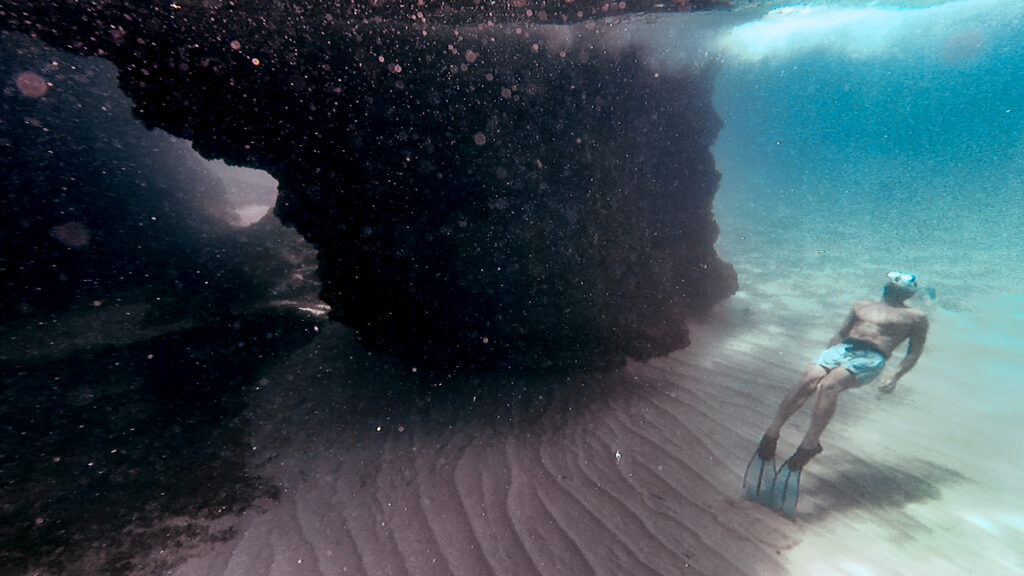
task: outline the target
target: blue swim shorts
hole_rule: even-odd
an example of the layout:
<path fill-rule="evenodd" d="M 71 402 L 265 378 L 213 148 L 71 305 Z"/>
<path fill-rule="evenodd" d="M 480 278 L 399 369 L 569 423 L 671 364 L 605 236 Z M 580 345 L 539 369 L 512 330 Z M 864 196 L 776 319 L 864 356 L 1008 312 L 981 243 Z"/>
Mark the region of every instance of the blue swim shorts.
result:
<path fill-rule="evenodd" d="M 841 366 L 854 375 L 859 385 L 866 384 L 875 378 L 883 371 L 887 358 L 879 351 L 868 345 L 855 341 L 846 341 L 840 344 L 824 350 L 814 362 L 830 370 Z"/>

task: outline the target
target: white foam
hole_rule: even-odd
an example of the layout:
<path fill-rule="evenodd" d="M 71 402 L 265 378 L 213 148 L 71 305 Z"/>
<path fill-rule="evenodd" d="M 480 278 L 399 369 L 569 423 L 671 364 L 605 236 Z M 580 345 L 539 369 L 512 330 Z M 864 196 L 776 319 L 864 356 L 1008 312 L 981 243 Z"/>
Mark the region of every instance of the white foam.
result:
<path fill-rule="evenodd" d="M 809 5 L 796 5 L 772 10 L 759 19 L 739 25 L 725 31 L 717 43 L 722 52 L 741 61 L 759 61 L 768 57 L 775 59 L 823 52 L 858 59 L 887 55 L 905 55 L 909 52 L 932 56 L 952 39 L 971 30 L 1010 30 L 1024 19 L 1024 3 L 1001 0 L 956 0 L 942 4 L 915 8 L 890 6 L 840 7 Z"/>

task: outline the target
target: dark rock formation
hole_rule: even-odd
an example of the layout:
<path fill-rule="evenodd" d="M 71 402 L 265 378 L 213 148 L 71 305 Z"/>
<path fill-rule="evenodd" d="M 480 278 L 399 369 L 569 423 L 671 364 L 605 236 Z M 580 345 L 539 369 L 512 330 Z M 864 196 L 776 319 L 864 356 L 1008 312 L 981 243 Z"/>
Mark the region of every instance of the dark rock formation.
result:
<path fill-rule="evenodd" d="M 65 3 L 14 1 L 0 15 L 1 25 L 37 35 L 55 45 L 107 57 L 120 69 L 122 83 L 143 122 L 189 139 L 205 155 L 268 170 L 282 185 L 276 213 L 318 248 L 323 297 L 337 319 L 355 329 L 363 344 L 410 360 L 417 366 L 584 364 L 666 353 L 686 345 L 685 319 L 733 292 L 736 276 L 712 249 L 717 232 L 710 206 L 719 180 L 710 150 L 721 123 L 711 106 L 709 69 L 659 70 L 645 63 L 643 42 L 615 34 L 615 24 L 587 22 L 572 26 L 479 22 L 457 26 L 434 24 L 425 14 L 416 19 L 345 19 L 347 10 L 260 1 L 241 8 L 221 1 L 138 6 L 122 1 Z"/>
<path fill-rule="evenodd" d="M 203 322 L 233 311 L 247 310 L 255 299 L 295 297 L 298 267 L 289 263 L 295 248 L 311 252 L 294 233 L 271 221 L 240 230 L 230 225 L 230 203 L 220 177 L 185 142 L 158 131 L 146 131 L 131 114 L 131 102 L 117 89 L 116 70 L 108 62 L 61 52 L 18 34 L 0 31 L 0 78 L 5 79 L 0 102 L 0 183 L 3 193 L 3 208 L 0 212 L 0 322 L 75 307 L 130 301 L 147 303 L 152 322 L 173 322 L 191 316 Z"/>

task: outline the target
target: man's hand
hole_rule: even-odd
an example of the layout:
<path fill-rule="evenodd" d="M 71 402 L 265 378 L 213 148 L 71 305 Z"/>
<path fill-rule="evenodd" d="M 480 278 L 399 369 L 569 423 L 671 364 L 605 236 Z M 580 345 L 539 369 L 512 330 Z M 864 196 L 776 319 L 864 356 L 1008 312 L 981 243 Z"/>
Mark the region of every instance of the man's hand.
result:
<path fill-rule="evenodd" d="M 893 392 L 895 389 L 897 380 L 891 377 L 886 379 L 884 383 L 878 388 L 878 392 L 879 396 L 887 395 Z"/>

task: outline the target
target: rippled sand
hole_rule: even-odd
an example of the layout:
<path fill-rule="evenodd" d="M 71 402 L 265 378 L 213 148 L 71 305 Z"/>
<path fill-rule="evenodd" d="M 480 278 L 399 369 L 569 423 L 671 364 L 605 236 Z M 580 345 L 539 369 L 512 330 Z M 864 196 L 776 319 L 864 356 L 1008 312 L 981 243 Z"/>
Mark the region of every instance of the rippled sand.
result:
<path fill-rule="evenodd" d="M 390 362 L 363 355 L 342 328 L 329 326 L 317 340 L 269 373 L 251 398 L 253 441 L 251 465 L 279 485 L 280 497 L 244 514 L 233 537 L 178 566 L 174 574 L 879 574 L 1021 573 L 1024 569 L 1020 483 L 1022 449 L 1008 439 L 1024 422 L 1019 413 L 988 417 L 989 403 L 965 401 L 973 374 L 1004 356 L 973 340 L 962 316 L 935 308 L 929 352 L 895 395 L 878 400 L 870 386 L 844 394 L 837 417 L 823 439 L 825 451 L 806 468 L 797 518 L 793 522 L 738 497 L 742 472 L 778 400 L 832 329 L 808 308 L 742 294 L 694 327 L 694 346 L 671 356 L 601 374 L 520 378 L 472 378 L 438 387 Z M 792 450 L 808 420 L 803 411 L 784 432 L 780 453 Z"/>

